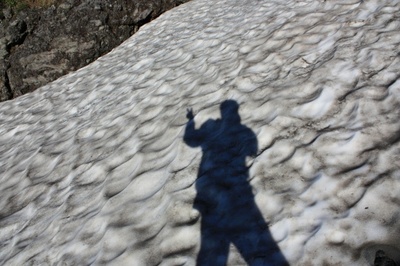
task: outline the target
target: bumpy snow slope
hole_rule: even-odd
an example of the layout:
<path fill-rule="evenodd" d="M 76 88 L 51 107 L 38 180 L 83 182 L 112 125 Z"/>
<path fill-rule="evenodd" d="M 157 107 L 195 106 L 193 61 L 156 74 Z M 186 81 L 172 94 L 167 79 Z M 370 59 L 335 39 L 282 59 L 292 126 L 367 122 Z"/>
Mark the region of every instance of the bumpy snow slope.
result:
<path fill-rule="evenodd" d="M 201 248 L 212 247 L 221 249 L 215 257 L 221 264 L 227 259 L 229 265 L 244 265 L 243 254 L 250 254 L 249 263 L 258 262 L 265 265 L 279 258 L 293 265 L 372 265 L 378 248 L 399 263 L 400 259 L 400 55 L 400 1 L 388 0 L 289 0 L 285 1 L 229 0 L 195 0 L 166 13 L 141 29 L 137 34 L 109 54 L 83 69 L 62 78 L 32 93 L 0 105 L 0 264 L 12 265 L 65 263 L 71 265 L 101 264 L 116 265 L 195 265 Z M 239 103 L 240 124 L 218 127 L 221 102 Z M 207 133 L 213 140 L 196 148 L 188 135 L 190 131 Z M 256 235 L 269 235 L 269 247 L 252 253 L 250 246 L 259 246 L 260 238 Z M 251 138 L 233 134 L 234 126 L 253 137 L 253 152 L 244 153 Z M 235 158 L 245 158 L 249 167 L 233 172 Z M 203 202 L 212 201 L 208 210 L 193 206 L 196 198 Z M 203 265 L 218 265 L 211 256 L 203 258 Z M 227 152 L 228 141 L 238 154 Z M 255 223 L 245 217 L 264 217 Z M 187 125 L 191 114 L 191 107 L 195 118 Z M 215 242 L 206 239 L 220 235 Z M 239 218 L 227 219 L 233 213 Z M 228 242 L 230 249 L 221 250 Z M 246 178 L 232 180 L 235 175 Z"/>

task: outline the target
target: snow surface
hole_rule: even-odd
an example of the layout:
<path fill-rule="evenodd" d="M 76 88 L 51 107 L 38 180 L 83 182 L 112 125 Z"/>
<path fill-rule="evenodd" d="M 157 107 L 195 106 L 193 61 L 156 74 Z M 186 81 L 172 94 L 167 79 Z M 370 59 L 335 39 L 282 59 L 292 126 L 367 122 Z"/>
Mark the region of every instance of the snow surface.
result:
<path fill-rule="evenodd" d="M 244 0 L 195 0 L 167 12 L 110 53 L 88 66 L 24 96 L 0 104 L 0 265 L 77 265 L 96 264 L 119 265 L 195 265 L 201 246 L 201 235 L 220 235 L 229 221 L 201 226 L 202 214 L 193 204 L 201 186 L 205 187 L 210 200 L 217 201 L 220 216 L 239 213 L 240 220 L 247 218 L 247 205 L 255 202 L 266 228 L 257 229 L 257 234 L 270 234 L 271 253 L 260 254 L 261 265 L 274 264 L 273 256 L 279 253 L 290 265 L 373 265 L 376 251 L 381 248 L 391 258 L 400 263 L 400 55 L 400 0 L 296 0 L 278 1 Z M 229 99 L 238 102 L 241 124 L 257 135 L 258 152 L 246 161 L 250 168 L 243 186 L 252 190 L 253 195 L 231 209 L 228 196 L 238 204 L 242 195 L 218 191 L 222 181 L 229 188 L 230 177 L 220 174 L 218 184 L 207 185 L 211 176 L 218 176 L 218 168 L 229 171 L 225 166 L 217 165 L 201 177 L 199 166 L 206 148 L 191 148 L 184 140 L 188 109 L 193 108 L 195 129 L 200 130 L 206 122 L 220 121 L 220 104 Z M 228 265 L 244 265 L 242 241 L 258 241 L 256 236 L 243 236 L 246 224 L 238 224 L 238 230 L 228 237 L 241 239 L 236 246 L 231 243 L 228 251 L 219 251 L 218 260 L 228 259 Z M 242 148 L 241 140 L 230 139 Z"/>

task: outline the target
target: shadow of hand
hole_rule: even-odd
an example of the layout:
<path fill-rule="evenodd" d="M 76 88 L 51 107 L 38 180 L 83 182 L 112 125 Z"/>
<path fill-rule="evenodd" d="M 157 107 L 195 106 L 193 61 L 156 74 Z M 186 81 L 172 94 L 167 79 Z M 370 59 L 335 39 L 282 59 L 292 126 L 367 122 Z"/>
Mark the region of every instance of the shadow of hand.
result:
<path fill-rule="evenodd" d="M 193 109 L 191 108 L 187 108 L 187 112 L 186 116 L 188 120 L 192 120 L 194 117 L 193 113 Z"/>

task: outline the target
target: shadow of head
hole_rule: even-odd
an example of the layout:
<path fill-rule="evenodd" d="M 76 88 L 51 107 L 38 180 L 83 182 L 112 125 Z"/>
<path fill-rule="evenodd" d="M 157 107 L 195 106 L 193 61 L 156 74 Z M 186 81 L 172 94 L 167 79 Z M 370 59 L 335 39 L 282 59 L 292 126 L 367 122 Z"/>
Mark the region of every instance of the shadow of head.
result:
<path fill-rule="evenodd" d="M 222 120 L 232 122 L 240 122 L 240 116 L 238 110 L 239 112 L 239 105 L 236 101 L 232 100 L 225 100 L 225 101 L 221 103 L 220 107 L 221 115 Z"/>

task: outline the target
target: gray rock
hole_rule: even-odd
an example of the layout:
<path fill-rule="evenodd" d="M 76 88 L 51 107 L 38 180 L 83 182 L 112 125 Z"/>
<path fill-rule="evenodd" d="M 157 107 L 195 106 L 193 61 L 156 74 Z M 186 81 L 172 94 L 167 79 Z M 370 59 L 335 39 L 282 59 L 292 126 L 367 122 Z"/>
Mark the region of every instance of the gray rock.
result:
<path fill-rule="evenodd" d="M 10 25 L 7 30 L 9 37 L 9 39 L 7 45 L 12 46 L 14 46 L 22 43 L 27 34 L 27 26 L 25 22 L 26 21 L 20 20 L 19 19 L 14 21 L 10 24 Z"/>
<path fill-rule="evenodd" d="M 146 0 L 134 1 L 112 0 L 101 1 L 91 0 L 64 0 L 56 6 L 51 6 L 45 9 L 30 9 L 21 11 L 15 15 L 11 9 L 3 9 L 3 20 L 0 26 L 0 63 L 2 67 L 0 71 L 0 101 L 8 100 L 32 91 L 68 73 L 84 66 L 110 51 L 132 35 L 143 25 L 157 17 L 162 13 L 189 0 Z"/>
<path fill-rule="evenodd" d="M 374 262 L 374 266 L 396 266 L 396 264 L 394 260 L 388 257 L 384 251 L 382 250 L 378 250 L 376 253 Z"/>

